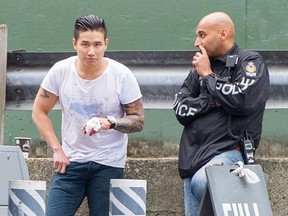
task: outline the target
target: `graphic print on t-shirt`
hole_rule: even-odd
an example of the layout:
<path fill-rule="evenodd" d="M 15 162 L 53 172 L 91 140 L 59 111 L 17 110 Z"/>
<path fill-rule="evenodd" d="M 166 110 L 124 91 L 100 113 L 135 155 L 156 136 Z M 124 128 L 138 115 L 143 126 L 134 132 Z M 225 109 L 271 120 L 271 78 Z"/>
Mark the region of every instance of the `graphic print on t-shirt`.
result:
<path fill-rule="evenodd" d="M 69 95 L 71 96 L 66 95 L 65 97 L 65 101 L 62 102 L 68 105 L 67 113 L 68 112 L 70 117 L 75 120 L 78 121 L 83 121 L 84 119 L 88 119 L 94 116 L 103 116 L 103 112 L 105 109 L 103 110 L 105 102 L 108 99 L 104 98 L 88 98 L 77 96 Z"/>

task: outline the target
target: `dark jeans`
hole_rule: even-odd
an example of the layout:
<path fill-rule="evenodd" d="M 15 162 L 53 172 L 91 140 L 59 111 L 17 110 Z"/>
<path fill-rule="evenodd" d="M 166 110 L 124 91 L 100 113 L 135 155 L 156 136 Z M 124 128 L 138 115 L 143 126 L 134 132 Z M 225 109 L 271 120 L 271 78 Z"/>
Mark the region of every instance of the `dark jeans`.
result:
<path fill-rule="evenodd" d="M 46 216 L 73 216 L 81 204 L 86 195 L 87 197 L 90 216 L 109 216 L 109 201 L 110 179 L 122 179 L 124 170 L 123 168 L 110 167 L 93 162 L 81 163 L 71 162 L 64 174 L 55 173 L 49 190 L 46 212 Z"/>

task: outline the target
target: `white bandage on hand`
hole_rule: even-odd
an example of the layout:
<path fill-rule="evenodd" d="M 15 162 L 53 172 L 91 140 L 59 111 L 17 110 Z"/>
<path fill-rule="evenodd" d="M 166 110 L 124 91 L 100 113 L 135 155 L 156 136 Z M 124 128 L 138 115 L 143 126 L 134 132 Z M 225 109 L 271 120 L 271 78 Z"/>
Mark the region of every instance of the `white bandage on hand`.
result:
<path fill-rule="evenodd" d="M 92 129 L 96 132 L 98 132 L 101 127 L 99 119 L 96 117 L 92 117 L 94 118 L 89 119 L 86 124 L 85 131 L 88 133 L 90 133 Z"/>

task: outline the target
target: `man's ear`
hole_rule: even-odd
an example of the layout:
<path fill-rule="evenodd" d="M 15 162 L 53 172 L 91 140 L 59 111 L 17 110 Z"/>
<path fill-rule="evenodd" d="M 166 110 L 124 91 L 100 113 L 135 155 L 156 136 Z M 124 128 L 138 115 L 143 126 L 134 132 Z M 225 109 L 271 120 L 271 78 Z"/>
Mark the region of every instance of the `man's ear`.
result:
<path fill-rule="evenodd" d="M 107 37 L 105 40 L 105 44 L 106 48 L 105 46 L 105 52 L 107 50 L 109 43 L 109 39 Z"/>
<path fill-rule="evenodd" d="M 74 37 L 72 40 L 72 44 L 75 50 L 76 50 L 76 47 L 77 41 Z"/>
<path fill-rule="evenodd" d="M 228 35 L 228 33 L 226 29 L 222 29 L 220 32 L 220 38 L 223 40 L 227 39 Z"/>

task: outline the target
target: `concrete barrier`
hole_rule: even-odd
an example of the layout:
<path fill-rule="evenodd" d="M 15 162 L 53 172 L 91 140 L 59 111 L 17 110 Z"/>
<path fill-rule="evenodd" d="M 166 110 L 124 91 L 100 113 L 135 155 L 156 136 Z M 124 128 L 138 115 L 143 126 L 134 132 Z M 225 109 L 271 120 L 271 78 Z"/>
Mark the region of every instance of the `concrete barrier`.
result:
<path fill-rule="evenodd" d="M 147 179 L 147 195 L 146 210 L 147 216 L 167 216 L 179 216 L 184 215 L 183 194 L 183 187 L 182 182 L 178 175 L 177 164 L 177 158 L 151 158 L 147 159 L 128 159 L 126 165 L 125 178 L 130 179 Z M 288 192 L 287 187 L 288 171 L 288 158 L 270 158 L 268 159 L 258 159 L 257 162 L 262 166 L 263 170 L 268 176 L 268 192 L 273 214 L 279 216 L 284 216 L 288 215 Z M 47 182 L 47 187 L 49 187 L 53 171 L 53 160 L 50 158 L 28 158 L 27 162 L 30 178 L 32 180 L 43 180 Z M 88 215 L 87 206 L 87 202 L 84 202 L 78 211 L 76 216 L 84 216 Z"/>

